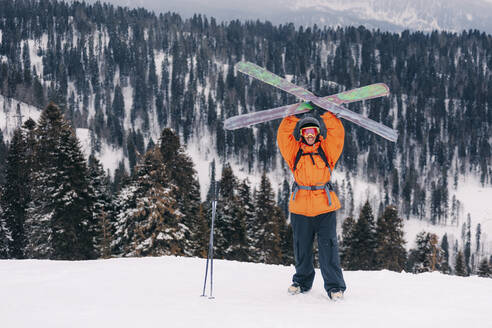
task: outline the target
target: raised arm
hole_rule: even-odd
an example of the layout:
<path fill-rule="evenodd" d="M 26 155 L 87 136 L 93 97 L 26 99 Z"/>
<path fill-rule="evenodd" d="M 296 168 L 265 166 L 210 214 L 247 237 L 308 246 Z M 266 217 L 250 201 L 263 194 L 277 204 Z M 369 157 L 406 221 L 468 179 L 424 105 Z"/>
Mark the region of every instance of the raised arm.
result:
<path fill-rule="evenodd" d="M 299 149 L 299 142 L 294 139 L 293 132 L 295 127 L 299 119 L 294 116 L 289 116 L 284 118 L 279 126 L 277 134 L 277 140 L 278 146 L 283 157 L 286 161 L 290 169 L 292 170 L 294 165 L 296 155 Z"/>
<path fill-rule="evenodd" d="M 332 169 L 333 169 L 341 154 L 343 149 L 344 143 L 344 137 L 345 133 L 344 128 L 340 120 L 336 116 L 329 112 L 325 112 L 321 117 L 325 124 L 327 131 L 327 135 L 326 139 L 322 140 L 321 145 L 327 157 L 329 163 Z"/>

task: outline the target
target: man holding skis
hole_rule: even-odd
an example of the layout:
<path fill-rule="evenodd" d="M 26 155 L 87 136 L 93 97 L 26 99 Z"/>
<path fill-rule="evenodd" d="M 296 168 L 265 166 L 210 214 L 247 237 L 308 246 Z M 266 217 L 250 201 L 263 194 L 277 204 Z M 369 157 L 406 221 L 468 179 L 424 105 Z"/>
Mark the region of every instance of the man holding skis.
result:
<path fill-rule="evenodd" d="M 330 112 L 324 111 L 323 115 L 319 116 L 315 105 L 311 104 L 315 109 L 301 117 L 289 116 L 283 119 L 278 129 L 277 140 L 280 151 L 292 172 L 295 180 L 289 206 L 294 236 L 294 251 L 296 272 L 293 277 L 293 283 L 288 289 L 288 293 L 295 294 L 306 292 L 311 289 L 315 274 L 313 262 L 313 244 L 315 233 L 318 241 L 320 269 L 324 280 L 324 287 L 330 299 L 336 301 L 341 299 L 346 288 L 340 264 L 336 231 L 336 218 L 335 211 L 341 207 L 340 202 L 333 190 L 330 181 L 333 169 L 342 152 L 344 143 L 344 129 L 340 120 Z"/>

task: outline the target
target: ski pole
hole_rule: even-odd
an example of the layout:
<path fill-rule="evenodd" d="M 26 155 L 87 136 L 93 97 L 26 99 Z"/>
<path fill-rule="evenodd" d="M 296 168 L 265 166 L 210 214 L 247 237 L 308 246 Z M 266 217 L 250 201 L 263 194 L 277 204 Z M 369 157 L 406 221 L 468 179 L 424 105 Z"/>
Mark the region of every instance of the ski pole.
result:
<path fill-rule="evenodd" d="M 205 291 L 206 287 L 206 283 L 207 279 L 208 269 L 210 255 L 210 243 L 209 245 L 209 250 L 207 255 L 206 268 L 204 282 L 203 291 L 201 296 L 204 297 L 206 296 Z"/>
<path fill-rule="evenodd" d="M 207 257 L 206 268 L 204 282 L 203 291 L 201 296 L 204 297 L 207 295 L 205 293 L 208 274 L 209 260 L 210 262 L 210 299 L 213 299 L 213 254 L 213 250 L 214 228 L 214 223 L 216 214 L 217 200 L 216 191 L 215 193 L 216 185 L 216 181 L 213 187 L 213 191 L 214 199 L 212 202 L 212 215 L 210 235 L 209 242 L 209 247 Z"/>
<path fill-rule="evenodd" d="M 214 299 L 213 294 L 213 267 L 214 251 L 213 247 L 214 235 L 213 230 L 214 232 L 214 223 L 216 214 L 216 210 L 217 202 L 215 199 L 212 204 L 212 216 L 211 229 L 210 240 L 211 238 L 210 245 L 211 262 L 210 281 L 210 294 L 209 299 Z"/>

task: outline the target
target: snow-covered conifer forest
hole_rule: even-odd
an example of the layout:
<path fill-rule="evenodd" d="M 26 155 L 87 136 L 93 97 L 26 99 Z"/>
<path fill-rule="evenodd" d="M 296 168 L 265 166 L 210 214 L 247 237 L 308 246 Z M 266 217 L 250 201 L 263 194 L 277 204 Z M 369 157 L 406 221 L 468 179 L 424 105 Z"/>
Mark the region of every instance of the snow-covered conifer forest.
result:
<path fill-rule="evenodd" d="M 350 109 L 399 130 L 398 143 L 392 143 L 346 121 L 345 151 L 337 165 L 333 179 L 344 208 L 338 212 L 343 267 L 348 270 L 390 269 L 394 271 L 421 272 L 438 270 L 448 274 L 490 276 L 492 248 L 492 164 L 491 141 L 492 107 L 492 36 L 475 30 L 452 33 L 443 31 L 390 33 L 358 27 L 335 28 L 299 27 L 257 21 L 218 23 L 214 18 L 197 15 L 185 20 L 175 13 L 157 14 L 141 9 L 128 9 L 99 3 L 91 4 L 41 0 L 2 0 L 0 10 L 0 259 L 59 259 L 74 260 L 129 256 L 179 255 L 204 257 L 207 246 L 213 181 L 220 185 L 216 237 L 216 257 L 224 259 L 289 265 L 293 259 L 287 208 L 291 175 L 275 146 L 278 120 L 234 131 L 223 130 L 224 118 L 296 102 L 292 96 L 240 74 L 232 68 L 239 60 L 248 60 L 313 91 L 316 95 L 326 95 L 381 81 L 389 85 L 391 96 L 348 105 Z"/>

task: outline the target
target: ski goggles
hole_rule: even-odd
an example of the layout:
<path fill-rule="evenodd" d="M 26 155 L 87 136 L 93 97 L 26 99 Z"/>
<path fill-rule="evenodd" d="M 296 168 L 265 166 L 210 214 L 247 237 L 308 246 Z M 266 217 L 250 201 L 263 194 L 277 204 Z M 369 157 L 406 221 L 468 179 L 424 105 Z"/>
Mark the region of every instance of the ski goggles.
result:
<path fill-rule="evenodd" d="M 320 131 L 318 127 L 306 127 L 301 129 L 301 135 L 306 138 L 310 136 L 315 137 L 319 134 L 319 130 Z"/>

